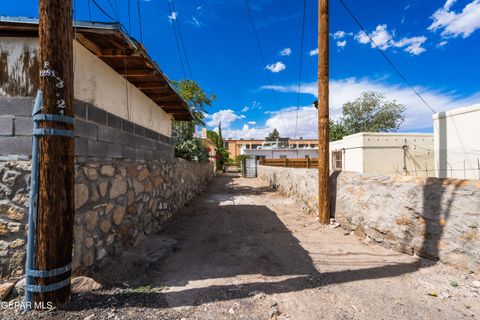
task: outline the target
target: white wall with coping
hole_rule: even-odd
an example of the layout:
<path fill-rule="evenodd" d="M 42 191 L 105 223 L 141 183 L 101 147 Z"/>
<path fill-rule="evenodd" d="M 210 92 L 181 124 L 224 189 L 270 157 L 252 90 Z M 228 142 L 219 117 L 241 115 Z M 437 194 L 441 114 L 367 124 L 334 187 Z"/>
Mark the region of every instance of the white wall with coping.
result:
<path fill-rule="evenodd" d="M 480 123 L 480 103 L 469 107 L 460 108 L 438 113 L 433 116 L 434 130 L 435 166 L 437 174 L 440 177 L 475 179 L 480 179 L 480 135 L 478 134 Z"/>
<path fill-rule="evenodd" d="M 341 140 L 330 143 L 330 151 L 342 151 L 343 155 L 343 170 L 364 173 L 376 173 L 388 175 L 433 176 L 435 177 L 433 147 L 433 135 L 426 133 L 360 133 L 347 136 Z M 406 146 L 405 152 L 402 146 Z M 332 161 L 330 161 L 330 167 L 332 167 Z M 403 169 L 406 165 L 406 171 Z"/>

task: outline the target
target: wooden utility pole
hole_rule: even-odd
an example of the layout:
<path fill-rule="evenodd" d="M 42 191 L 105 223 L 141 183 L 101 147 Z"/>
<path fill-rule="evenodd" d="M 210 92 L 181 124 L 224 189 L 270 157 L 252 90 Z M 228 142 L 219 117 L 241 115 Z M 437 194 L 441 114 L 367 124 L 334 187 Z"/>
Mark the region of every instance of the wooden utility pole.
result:
<path fill-rule="evenodd" d="M 39 161 L 38 204 L 35 257 L 35 265 L 37 270 L 43 270 L 47 271 L 69 266 L 72 261 L 73 230 L 74 220 L 74 138 L 66 136 L 49 133 L 39 136 Z M 39 87 L 43 94 L 43 105 L 42 114 L 59 115 L 74 117 L 73 94 L 73 75 L 72 0 L 39 0 L 39 9 L 40 83 Z M 36 294 L 35 301 L 47 303 L 51 302 L 55 307 L 69 301 L 70 295 L 70 284 L 57 289 Z M 64 281 L 70 278 L 70 270 L 57 276 L 36 279 L 38 285 L 47 285 Z M 43 121 L 39 127 L 63 130 L 73 130 L 73 124 L 56 121 Z"/>
<path fill-rule="evenodd" d="M 319 172 L 318 176 L 319 198 L 319 222 L 323 224 L 328 224 L 330 216 L 329 203 L 330 190 L 329 173 L 329 17 L 328 0 L 319 0 L 319 5 L 318 48 L 319 52 L 318 57 L 318 146 Z"/>

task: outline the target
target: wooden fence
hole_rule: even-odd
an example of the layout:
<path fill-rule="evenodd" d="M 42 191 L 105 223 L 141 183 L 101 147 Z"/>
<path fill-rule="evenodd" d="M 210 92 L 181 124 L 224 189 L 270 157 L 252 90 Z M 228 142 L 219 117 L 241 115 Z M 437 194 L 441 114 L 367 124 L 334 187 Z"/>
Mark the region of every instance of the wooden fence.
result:
<path fill-rule="evenodd" d="M 318 158 L 292 158 L 290 159 L 284 158 L 280 159 L 261 159 L 260 161 L 260 165 L 271 166 L 282 167 L 305 168 L 314 168 L 318 167 Z"/>

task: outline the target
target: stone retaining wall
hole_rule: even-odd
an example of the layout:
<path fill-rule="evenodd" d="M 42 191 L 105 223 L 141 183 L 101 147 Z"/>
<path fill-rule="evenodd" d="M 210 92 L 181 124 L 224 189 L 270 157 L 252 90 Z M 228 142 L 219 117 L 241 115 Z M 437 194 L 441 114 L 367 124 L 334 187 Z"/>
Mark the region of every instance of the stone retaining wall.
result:
<path fill-rule="evenodd" d="M 214 174 L 211 164 L 198 164 L 180 159 L 170 160 L 142 160 L 83 158 L 77 156 L 75 167 L 75 238 L 73 266 L 76 274 L 82 273 L 97 265 L 107 256 L 115 255 L 128 248 L 134 246 L 147 235 L 161 230 L 176 211 L 203 189 Z M 30 161 L 1 161 L 0 166 L 0 278 L 20 276 L 24 273 L 26 226 L 28 218 L 28 210 L 30 171 Z"/>
<path fill-rule="evenodd" d="M 445 263 L 466 271 L 480 273 L 480 181 L 413 177 L 389 177 L 377 175 L 367 175 L 350 172 L 333 172 L 331 178 L 332 215 L 345 228 L 384 246 L 405 253 L 414 254 L 434 260 L 438 259 Z M 317 190 L 318 177 L 316 169 L 302 169 L 259 166 L 258 173 L 259 177 L 270 182 L 272 186 L 284 194 L 293 198 L 303 205 L 308 212 L 317 213 Z"/>

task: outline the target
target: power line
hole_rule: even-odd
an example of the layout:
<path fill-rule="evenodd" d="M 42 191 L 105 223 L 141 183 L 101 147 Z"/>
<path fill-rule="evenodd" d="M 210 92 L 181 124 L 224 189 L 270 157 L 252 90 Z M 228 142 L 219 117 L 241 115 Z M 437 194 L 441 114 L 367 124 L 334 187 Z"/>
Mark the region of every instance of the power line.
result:
<path fill-rule="evenodd" d="M 91 7 L 90 0 L 87 0 L 88 8 L 89 17 L 89 21 L 92 22 L 91 9 Z"/>
<path fill-rule="evenodd" d="M 185 80 L 187 78 L 184 64 L 181 52 L 179 40 L 177 33 L 176 26 L 175 28 L 175 23 L 171 21 L 172 22 L 172 26 L 174 33 L 175 38 L 180 61 L 184 77 Z M 176 19 L 176 14 L 175 12 L 175 17 L 171 6 L 171 2 L 169 1 L 167 1 L 170 14 L 170 19 L 172 20 Z"/>
<path fill-rule="evenodd" d="M 410 83 L 398 68 L 394 64 L 392 61 L 386 54 L 383 50 L 381 50 L 363 26 L 357 17 L 351 11 L 343 0 L 338 0 L 343 6 L 356 23 L 362 30 L 369 39 L 374 46 L 380 53 L 385 59 L 390 66 L 397 72 L 400 77 L 410 88 L 427 107 L 434 113 L 436 112 L 427 102 L 420 94 Z"/>
<path fill-rule="evenodd" d="M 116 21 L 119 21 L 119 16 L 118 11 L 117 11 L 118 9 L 118 5 L 117 8 L 117 10 L 116 11 L 115 8 L 112 3 L 111 0 L 107 0 L 107 1 L 113 12 L 116 17 Z"/>
<path fill-rule="evenodd" d="M 295 133 L 295 140 L 297 137 L 298 117 L 299 113 L 300 101 L 300 95 L 301 83 L 302 73 L 303 59 L 304 37 L 305 26 L 306 6 L 306 0 L 304 0 L 303 3 L 303 15 L 302 19 L 301 38 L 300 54 L 299 73 L 298 81 L 297 98 L 297 108 L 296 112 Z"/>
<path fill-rule="evenodd" d="M 140 0 L 137 0 L 137 6 L 138 16 L 139 26 L 140 36 L 140 40 L 143 44 L 143 35 L 142 28 L 141 17 Z"/>
<path fill-rule="evenodd" d="M 189 57 L 188 57 L 183 39 L 183 38 L 180 26 L 178 22 L 178 19 L 175 18 L 174 21 L 176 23 L 178 32 L 180 37 L 180 41 L 182 46 L 185 59 L 187 67 L 188 72 L 191 80 L 193 78 L 189 61 Z M 178 12 L 175 9 L 173 0 L 169 0 L 171 1 L 172 8 L 174 12 Z"/>
<path fill-rule="evenodd" d="M 130 0 L 127 1 L 128 10 L 127 8 L 128 14 L 128 19 L 129 33 L 131 36 L 131 16 L 130 9 L 131 5 L 130 4 Z"/>
<path fill-rule="evenodd" d="M 114 18 L 105 11 L 96 1 L 97 0 L 91 0 L 93 3 L 97 8 L 99 10 L 107 17 L 113 21 L 118 23 L 118 20 Z"/>
<path fill-rule="evenodd" d="M 249 18 L 254 34 L 256 40 L 256 44 L 260 53 L 260 54 L 264 68 L 267 65 L 264 53 L 261 44 L 256 27 L 248 0 L 244 0 L 245 4 L 247 8 Z M 272 89 L 275 104 L 277 109 L 279 109 L 279 106 L 276 94 L 276 92 Z M 284 128 L 287 133 L 288 136 L 290 136 L 289 132 L 283 120 L 282 114 L 280 112 L 280 118 L 282 122 Z M 267 71 L 267 77 L 270 85 L 273 89 L 273 82 L 271 77 L 269 73 Z"/>

